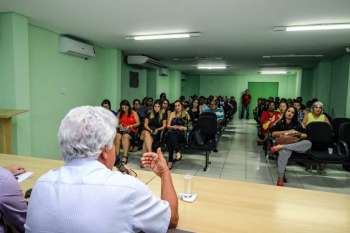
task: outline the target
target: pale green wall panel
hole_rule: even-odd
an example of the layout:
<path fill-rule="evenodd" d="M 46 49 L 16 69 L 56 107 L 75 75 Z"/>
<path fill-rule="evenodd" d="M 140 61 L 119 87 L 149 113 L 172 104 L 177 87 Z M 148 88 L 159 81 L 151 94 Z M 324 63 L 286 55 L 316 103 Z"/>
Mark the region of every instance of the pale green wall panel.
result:
<path fill-rule="evenodd" d="M 270 75 L 249 74 L 244 75 L 200 75 L 200 94 L 205 96 L 212 95 L 237 96 L 235 97 L 239 99 L 243 91 L 248 88 L 248 82 L 279 82 L 279 96 L 287 98 L 295 98 L 297 94 L 296 89 L 296 74 L 284 75 Z"/>
<path fill-rule="evenodd" d="M 14 72 L 14 64 L 13 41 L 12 14 L 8 13 L 2 13 L 0 16 L 0 76 L 0 94 L 1 92 L 0 99 L 0 108 L 13 108 L 15 105 L 15 85 L 13 80 Z"/>
<path fill-rule="evenodd" d="M 157 70 L 153 69 L 148 69 L 147 72 L 147 96 L 151 97 L 155 99 L 156 99 L 156 86 L 157 74 Z"/>
<path fill-rule="evenodd" d="M 303 69 L 302 73 L 301 88 L 301 94 L 300 94 L 303 98 L 304 103 L 305 102 L 313 98 L 313 70 L 311 69 Z"/>
<path fill-rule="evenodd" d="M 181 72 L 176 70 L 171 70 L 169 75 L 170 80 L 169 87 L 169 94 L 168 99 L 172 102 L 176 101 L 181 95 Z"/>
<path fill-rule="evenodd" d="M 200 76 L 198 75 L 185 75 L 184 79 L 182 81 L 182 95 L 186 96 L 186 97 L 194 95 L 197 95 L 197 97 L 200 93 Z"/>
<path fill-rule="evenodd" d="M 59 35 L 44 29 L 30 25 L 29 29 L 30 55 L 30 71 L 31 81 L 30 86 L 31 90 L 32 118 L 31 122 L 32 128 L 32 155 L 39 156 L 57 158 L 59 153 L 58 148 L 57 133 L 60 122 L 70 109 L 77 106 L 86 105 L 99 105 L 106 91 L 105 87 L 109 85 L 118 85 L 118 74 L 114 81 L 113 76 L 120 71 L 116 70 L 112 67 L 106 72 L 111 76 L 108 79 L 110 83 L 102 85 L 106 71 L 106 61 L 111 55 L 112 59 L 111 64 L 118 62 L 118 53 L 97 47 L 95 47 L 96 51 L 96 58 L 85 60 L 80 58 L 62 54 L 58 52 Z M 118 98 L 113 92 L 114 88 L 108 91 L 110 96 Z M 117 59 L 113 59 L 116 54 Z M 119 65 L 115 64 L 117 69 Z"/>
<path fill-rule="evenodd" d="M 28 36 L 28 20 L 23 16 L 12 13 L 0 14 L 0 47 L 1 51 L 0 60 L 0 94 L 1 92 L 0 108 L 21 109 L 25 109 L 30 110 L 29 70 L 29 59 Z M 30 117 L 31 113 L 28 112 L 17 116 L 12 119 L 13 133 L 13 153 L 18 154 L 31 154 Z"/>
<path fill-rule="evenodd" d="M 131 105 L 133 100 L 133 99 L 137 98 L 141 100 L 147 95 L 147 70 L 145 69 L 140 69 L 132 67 L 124 63 L 122 65 L 122 99 L 126 99 L 130 101 Z M 139 75 L 139 87 L 137 88 L 131 88 L 129 85 L 129 73 L 130 71 L 137 72 Z"/>
<path fill-rule="evenodd" d="M 330 111 L 329 107 L 330 105 L 331 82 L 332 76 L 332 62 L 330 61 L 321 61 L 314 70 L 313 77 L 313 97 L 317 98 L 324 103 L 326 111 Z"/>
<path fill-rule="evenodd" d="M 350 54 L 337 59 L 333 61 L 332 72 L 332 77 L 330 89 L 331 90 L 330 95 L 330 113 L 335 117 L 341 117 L 345 116 L 347 111 L 347 107 L 350 103 L 347 100 L 349 93 L 349 87 L 348 89 L 349 81 L 349 74 Z"/>
<path fill-rule="evenodd" d="M 121 100 L 122 91 L 121 84 L 122 80 L 121 70 L 122 55 L 120 50 L 116 49 L 101 49 L 102 52 L 97 55 L 98 56 L 103 57 L 103 59 L 98 59 L 98 61 L 103 68 L 103 75 L 100 76 L 102 87 L 101 97 L 100 100 L 107 99 L 111 100 L 111 106 L 113 110 L 117 109 Z"/>

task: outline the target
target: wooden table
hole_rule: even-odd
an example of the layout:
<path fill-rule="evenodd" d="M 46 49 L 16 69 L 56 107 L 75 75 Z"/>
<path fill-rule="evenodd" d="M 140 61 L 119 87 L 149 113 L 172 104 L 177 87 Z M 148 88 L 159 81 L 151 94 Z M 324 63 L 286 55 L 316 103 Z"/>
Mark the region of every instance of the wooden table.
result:
<path fill-rule="evenodd" d="M 27 110 L 16 110 L 4 109 L 0 109 L 0 153 L 12 154 L 12 129 L 11 118 L 15 116 L 22 113 L 27 112 Z"/>
<path fill-rule="evenodd" d="M 5 167 L 10 165 L 15 164 L 25 167 L 27 171 L 33 172 L 33 176 L 26 180 L 21 183 L 20 185 L 23 191 L 25 191 L 33 187 L 37 179 L 48 171 L 59 167 L 63 166 L 63 160 L 57 160 L 38 158 L 26 156 L 22 156 L 5 154 L 0 154 L 0 166 Z M 155 176 L 155 174 L 151 172 L 140 170 L 136 170 L 139 179 L 146 184 L 152 180 Z"/>
<path fill-rule="evenodd" d="M 196 232 L 225 232 L 246 233 L 250 232 L 255 233 L 286 233 L 290 232 L 295 233 L 346 233 L 350 232 L 350 196 L 346 195 L 289 188 L 258 184 L 198 177 L 193 177 L 194 190 L 198 195 L 197 200 L 193 203 L 187 203 L 179 200 L 179 212 L 180 218 L 178 228 Z M 173 180 L 178 194 L 183 191 L 184 184 L 183 175 L 177 175 L 173 174 Z M 160 195 L 160 178 L 154 178 L 148 185 L 155 194 Z"/>

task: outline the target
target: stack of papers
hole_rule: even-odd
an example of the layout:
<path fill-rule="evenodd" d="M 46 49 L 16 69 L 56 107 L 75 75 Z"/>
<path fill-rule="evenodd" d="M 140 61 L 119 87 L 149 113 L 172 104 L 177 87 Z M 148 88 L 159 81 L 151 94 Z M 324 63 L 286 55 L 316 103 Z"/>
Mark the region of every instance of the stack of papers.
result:
<path fill-rule="evenodd" d="M 29 178 L 33 175 L 33 172 L 24 172 L 24 173 L 17 175 L 16 174 L 16 178 L 18 182 L 19 183 L 20 183 Z"/>

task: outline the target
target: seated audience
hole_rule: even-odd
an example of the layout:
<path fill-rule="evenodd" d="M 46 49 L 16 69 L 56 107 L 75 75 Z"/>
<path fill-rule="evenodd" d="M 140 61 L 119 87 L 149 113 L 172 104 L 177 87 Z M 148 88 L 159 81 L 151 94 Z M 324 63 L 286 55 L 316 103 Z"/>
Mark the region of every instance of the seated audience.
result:
<path fill-rule="evenodd" d="M 122 162 L 126 164 L 128 161 L 128 153 L 131 142 L 131 140 L 136 140 L 137 133 L 140 123 L 138 115 L 135 111 L 132 110 L 129 101 L 125 100 L 123 100 L 120 104 L 120 108 L 118 116 L 119 122 L 119 126 L 117 132 L 115 141 L 116 151 L 116 152 L 119 157 L 119 154 L 121 143 L 123 147 L 123 155 L 121 159 Z"/>
<path fill-rule="evenodd" d="M 0 233 L 10 233 L 13 228 L 16 232 L 23 233 L 24 231 L 24 225 L 26 217 L 27 205 L 23 197 L 23 195 L 15 176 L 25 172 L 24 168 L 14 165 L 7 168 L 0 167 Z"/>
<path fill-rule="evenodd" d="M 211 100 L 209 104 L 209 109 L 207 109 L 203 112 L 212 112 L 216 114 L 217 118 L 217 120 L 218 126 L 222 126 L 224 121 L 224 113 L 222 108 L 218 107 L 216 102 L 215 100 Z"/>
<path fill-rule="evenodd" d="M 200 113 L 199 105 L 199 101 L 198 99 L 194 99 L 190 108 L 188 112 L 193 126 L 195 126 L 198 122 L 199 117 Z"/>
<path fill-rule="evenodd" d="M 144 130 L 142 131 L 141 138 L 144 141 L 143 146 L 143 152 L 149 152 L 153 151 L 159 147 L 160 147 L 161 135 L 166 126 L 166 120 L 165 115 L 161 110 L 161 102 L 158 100 L 156 100 L 153 105 L 153 109 L 148 115 L 145 119 L 144 124 Z"/>
<path fill-rule="evenodd" d="M 304 118 L 305 114 L 305 110 L 302 109 L 302 105 L 300 101 L 301 100 L 296 99 L 295 101 L 294 99 L 293 106 L 297 111 L 297 114 L 298 122 L 303 123 Z"/>
<path fill-rule="evenodd" d="M 112 111 L 114 115 L 117 116 L 117 112 L 113 111 L 111 108 L 111 104 L 110 100 L 106 99 L 105 99 L 101 102 L 101 106 L 111 111 L 111 113 Z"/>
<path fill-rule="evenodd" d="M 292 152 L 304 153 L 308 151 L 311 147 L 311 143 L 309 140 L 305 140 L 307 137 L 305 130 L 300 123 L 297 118 L 297 110 L 293 107 L 289 107 L 283 116 L 282 120 L 272 127 L 272 137 L 276 138 L 277 145 L 271 148 L 272 153 L 279 152 L 278 159 L 277 167 L 278 171 L 278 175 L 277 186 L 284 186 L 284 177 L 287 164 Z"/>
<path fill-rule="evenodd" d="M 268 105 L 268 109 L 262 113 L 260 124 L 261 124 L 261 136 L 263 140 L 265 140 L 268 134 L 269 130 L 273 127 L 276 122 L 280 117 L 280 112 L 276 111 L 275 110 L 275 104 L 272 100 Z"/>
<path fill-rule="evenodd" d="M 312 104 L 312 105 L 309 113 L 305 114 L 303 122 L 304 127 L 306 127 L 309 123 L 314 122 L 325 122 L 329 124 L 330 124 L 330 122 L 327 117 L 323 112 L 324 111 L 323 107 L 323 103 L 319 101 L 317 101 Z"/>
<path fill-rule="evenodd" d="M 161 110 L 163 113 L 166 120 L 168 120 L 168 116 L 169 117 L 171 112 L 169 108 L 169 101 L 166 99 L 165 98 L 162 102 Z"/>
<path fill-rule="evenodd" d="M 27 233 L 42 232 L 61 232 L 70 233 L 83 232 L 87 233 L 108 232 L 167 232 L 168 227 L 176 227 L 178 220 L 178 202 L 169 170 L 160 149 L 155 153 L 145 153 L 141 160 L 144 166 L 153 170 L 161 179 L 161 200 L 153 195 L 147 186 L 135 178 L 112 170 L 115 159 L 115 148 L 113 143 L 116 133 L 116 122 L 113 114 L 100 107 L 85 106 L 72 109 L 61 122 L 58 135 L 61 153 L 65 163 L 63 167 L 49 171 L 38 180 L 33 189 L 30 200 L 25 228 Z"/>
<path fill-rule="evenodd" d="M 168 119 L 167 126 L 168 131 L 167 134 L 167 145 L 169 154 L 168 161 L 168 167 L 171 169 L 173 165 L 174 160 L 173 156 L 175 151 L 176 155 L 175 161 L 178 161 L 182 159 L 182 155 L 180 152 L 180 144 L 186 142 L 186 133 L 187 129 L 186 125 L 187 123 L 190 119 L 188 113 L 184 111 L 182 103 L 179 99 L 174 103 L 175 107 L 175 109 L 173 113 L 172 111 Z"/>

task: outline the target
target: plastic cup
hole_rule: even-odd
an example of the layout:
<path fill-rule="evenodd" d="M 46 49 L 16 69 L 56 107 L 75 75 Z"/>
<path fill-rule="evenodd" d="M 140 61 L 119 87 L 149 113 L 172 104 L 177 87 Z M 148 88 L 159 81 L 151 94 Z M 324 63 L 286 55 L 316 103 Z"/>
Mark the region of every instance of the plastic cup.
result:
<path fill-rule="evenodd" d="M 193 192 L 193 176 L 191 175 L 185 175 L 184 178 L 184 190 L 183 194 L 185 198 L 188 198 L 192 196 Z"/>

